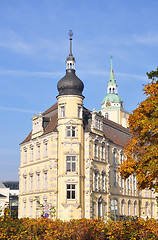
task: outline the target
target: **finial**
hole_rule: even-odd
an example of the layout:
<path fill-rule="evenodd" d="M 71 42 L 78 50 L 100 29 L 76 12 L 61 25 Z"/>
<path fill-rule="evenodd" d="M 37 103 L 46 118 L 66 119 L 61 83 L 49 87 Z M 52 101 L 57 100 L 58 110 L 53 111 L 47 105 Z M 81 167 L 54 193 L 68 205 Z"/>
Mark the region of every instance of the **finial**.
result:
<path fill-rule="evenodd" d="M 113 69 L 112 62 L 112 60 L 113 56 L 111 54 L 111 71 Z"/>
<path fill-rule="evenodd" d="M 73 34 L 72 29 L 71 31 L 70 29 L 68 34 L 70 38 L 69 37 L 70 43 L 70 52 L 69 56 L 72 56 L 72 38 Z"/>

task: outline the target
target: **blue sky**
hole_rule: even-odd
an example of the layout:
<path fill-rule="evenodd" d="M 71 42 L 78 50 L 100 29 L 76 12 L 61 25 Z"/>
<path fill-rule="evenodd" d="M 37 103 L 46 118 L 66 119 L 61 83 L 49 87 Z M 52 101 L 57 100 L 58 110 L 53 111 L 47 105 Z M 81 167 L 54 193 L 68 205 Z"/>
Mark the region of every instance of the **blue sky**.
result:
<path fill-rule="evenodd" d="M 14 1 L 10 0 L 0 0 L 0 117 L 1 121 L 0 128 L 1 135 L 0 140 L 0 180 L 18 180 L 18 169 L 20 162 L 20 148 L 19 144 L 27 135 L 30 131 L 32 126 L 31 119 L 34 113 L 39 113 L 44 111 L 56 102 L 57 90 L 57 83 L 65 73 L 65 60 L 69 52 L 69 42 L 67 34 L 70 28 L 74 31 L 73 42 L 73 54 L 76 59 L 76 75 L 81 78 L 85 85 L 84 94 L 85 98 L 84 103 L 85 107 L 91 109 L 95 108 L 99 111 L 101 102 L 106 94 L 106 87 L 110 73 L 110 56 L 113 55 L 113 67 L 118 86 L 118 94 L 123 98 L 125 110 L 132 112 L 143 99 L 142 85 L 148 83 L 146 72 L 156 69 L 158 56 L 158 13 L 157 15 L 158 4 L 158 0 L 96 0 L 72 1 L 60 0 L 56 1 L 52 0 L 18 0 Z"/>

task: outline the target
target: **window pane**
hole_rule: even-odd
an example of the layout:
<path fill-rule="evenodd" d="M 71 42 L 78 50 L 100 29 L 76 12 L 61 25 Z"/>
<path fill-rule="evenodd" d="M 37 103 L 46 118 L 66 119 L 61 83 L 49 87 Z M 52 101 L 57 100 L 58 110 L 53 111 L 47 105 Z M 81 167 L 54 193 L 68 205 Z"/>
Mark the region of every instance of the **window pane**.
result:
<path fill-rule="evenodd" d="M 75 185 L 74 184 L 70 186 L 72 186 L 72 189 L 75 189 Z"/>
<path fill-rule="evenodd" d="M 72 127 L 72 137 L 75 137 L 75 127 Z"/>
<path fill-rule="evenodd" d="M 70 127 L 67 127 L 67 135 L 68 137 L 71 136 L 70 131 Z"/>
<path fill-rule="evenodd" d="M 70 191 L 67 191 L 67 199 L 70 199 Z"/>
<path fill-rule="evenodd" d="M 70 172 L 71 171 L 71 167 L 70 162 L 67 162 L 66 169 L 66 171 Z"/>
<path fill-rule="evenodd" d="M 72 162 L 72 172 L 75 172 L 76 170 L 76 163 L 74 162 Z"/>
<path fill-rule="evenodd" d="M 75 199 L 75 191 L 72 191 L 72 199 Z"/>

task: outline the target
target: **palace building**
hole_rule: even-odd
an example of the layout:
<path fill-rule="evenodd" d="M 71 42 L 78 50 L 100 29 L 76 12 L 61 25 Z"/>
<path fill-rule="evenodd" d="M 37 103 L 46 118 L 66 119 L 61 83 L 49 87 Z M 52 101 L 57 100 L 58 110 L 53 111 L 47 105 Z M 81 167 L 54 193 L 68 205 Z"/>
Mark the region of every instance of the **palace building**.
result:
<path fill-rule="evenodd" d="M 100 111 L 91 111 L 84 107 L 83 103 L 84 97 L 82 93 L 84 88 L 83 82 L 76 76 L 75 67 L 75 59 L 72 53 L 72 35 L 70 31 L 70 53 L 66 60 L 66 75 L 57 83 L 58 94 L 56 103 L 44 112 L 33 116 L 32 121 L 32 130 L 26 138 L 21 144 L 21 159 L 19 171 L 19 218 L 25 217 L 36 218 L 41 216 L 42 211 L 39 207 L 39 203 L 50 205 L 55 208 L 55 217 L 64 220 L 87 218 L 91 219 L 100 217 L 106 220 L 110 216 L 116 217 L 125 215 L 136 216 L 144 218 L 149 217 L 156 217 L 156 205 L 154 192 L 149 190 L 137 191 L 137 180 L 135 175 L 131 176 L 126 180 L 122 179 L 118 172 L 119 165 L 124 161 L 125 157 L 123 152 L 125 145 L 130 140 L 130 133 L 128 127 L 128 119 L 129 113 L 124 110 L 122 100 L 117 93 L 117 86 L 113 71 L 112 64 L 110 77 L 107 88 L 107 94 L 102 102 Z"/>

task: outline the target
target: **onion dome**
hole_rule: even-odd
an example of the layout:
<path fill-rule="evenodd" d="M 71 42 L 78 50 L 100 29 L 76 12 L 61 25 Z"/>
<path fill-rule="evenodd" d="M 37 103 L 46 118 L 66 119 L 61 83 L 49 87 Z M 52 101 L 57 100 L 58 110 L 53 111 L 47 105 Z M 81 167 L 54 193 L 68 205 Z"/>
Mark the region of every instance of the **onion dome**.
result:
<path fill-rule="evenodd" d="M 77 95 L 82 96 L 82 92 L 84 88 L 84 85 L 82 81 L 76 76 L 75 71 L 75 59 L 72 54 L 72 38 L 73 34 L 71 30 L 69 31 L 70 41 L 70 53 L 66 60 L 66 73 L 64 77 L 58 82 L 57 86 L 58 92 L 59 90 L 59 95 L 57 96 L 68 95 Z"/>

